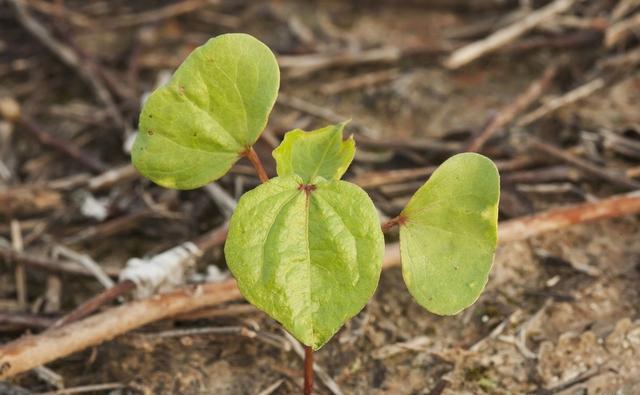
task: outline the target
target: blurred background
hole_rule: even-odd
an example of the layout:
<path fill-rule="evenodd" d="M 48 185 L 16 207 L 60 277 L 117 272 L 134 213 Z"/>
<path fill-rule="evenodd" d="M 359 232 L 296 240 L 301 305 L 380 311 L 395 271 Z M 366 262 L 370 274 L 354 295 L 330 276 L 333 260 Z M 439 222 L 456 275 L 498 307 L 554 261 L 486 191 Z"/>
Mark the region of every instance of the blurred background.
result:
<path fill-rule="evenodd" d="M 261 39 L 276 53 L 282 74 L 280 95 L 267 129 L 255 147 L 272 176 L 276 170 L 270 153 L 288 129 L 310 129 L 351 119 L 346 131 L 355 136 L 358 152 L 346 178 L 366 189 L 384 217 L 395 217 L 436 166 L 454 153 L 477 150 L 495 160 L 502 173 L 501 221 L 515 220 L 559 207 L 592 203 L 592 217 L 615 217 L 582 224 L 589 217 L 580 207 L 569 217 L 556 218 L 555 231 L 521 221 L 536 237 L 504 235 L 487 289 L 476 304 L 456 317 L 431 316 L 410 298 L 397 266 L 384 271 L 374 300 L 315 356 L 325 375 L 318 376 L 317 394 L 640 394 L 640 218 L 630 212 L 639 211 L 640 143 L 640 0 L 444 0 L 268 1 L 224 0 L 144 1 L 0 0 L 0 342 L 7 343 L 27 333 L 41 333 L 89 299 L 111 286 L 131 258 L 151 257 L 191 240 L 205 252 L 180 282 L 224 281 L 227 275 L 221 249 L 226 221 L 240 195 L 260 183 L 244 158 L 216 184 L 192 191 L 165 190 L 140 177 L 130 165 L 129 152 L 143 98 L 163 82 L 191 51 L 213 36 L 227 32 L 247 32 Z M 0 383 L 0 394 L 42 394 L 73 387 L 92 394 L 299 394 L 302 362 L 275 322 L 239 300 L 190 314 L 154 322 Z M 117 294 L 96 309 L 129 302 L 132 286 L 119 287 Z M 618 199 L 604 208 L 597 204 L 611 198 Z"/>

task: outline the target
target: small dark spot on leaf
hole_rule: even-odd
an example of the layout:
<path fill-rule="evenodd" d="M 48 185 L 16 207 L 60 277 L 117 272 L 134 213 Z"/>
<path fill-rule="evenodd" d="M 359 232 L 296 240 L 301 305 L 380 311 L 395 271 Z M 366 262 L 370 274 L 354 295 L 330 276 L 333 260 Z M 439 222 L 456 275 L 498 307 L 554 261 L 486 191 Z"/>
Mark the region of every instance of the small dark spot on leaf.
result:
<path fill-rule="evenodd" d="M 179 90 L 180 94 L 184 95 L 185 94 L 185 90 L 184 86 L 180 85 L 179 88 Z"/>
<path fill-rule="evenodd" d="M 148 135 L 153 135 L 154 134 L 153 130 L 149 129 L 150 130 L 147 130 Z"/>
<path fill-rule="evenodd" d="M 152 114 L 149 114 L 148 116 L 149 118 L 153 118 Z"/>

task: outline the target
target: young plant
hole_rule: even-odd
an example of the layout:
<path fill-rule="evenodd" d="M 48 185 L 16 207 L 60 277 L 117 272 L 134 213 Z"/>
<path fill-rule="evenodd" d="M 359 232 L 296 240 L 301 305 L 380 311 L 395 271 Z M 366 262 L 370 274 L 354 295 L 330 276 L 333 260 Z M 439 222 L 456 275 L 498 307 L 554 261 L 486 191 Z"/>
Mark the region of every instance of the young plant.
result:
<path fill-rule="evenodd" d="M 277 177 L 269 179 L 252 147 L 265 127 L 279 88 L 279 69 L 273 53 L 258 40 L 246 34 L 227 34 L 216 37 L 194 51 L 177 70 L 170 81 L 150 96 L 141 113 L 139 131 L 132 151 L 133 163 L 142 174 L 163 187 L 192 190 L 220 178 L 242 157 L 247 157 L 255 167 L 262 184 L 242 196 L 232 217 L 225 249 L 226 261 L 246 299 L 280 323 L 306 347 L 305 393 L 311 393 L 312 350 L 322 348 L 346 321 L 362 310 L 377 288 L 384 252 L 384 239 L 376 208 L 366 192 L 357 186 L 341 179 L 354 157 L 355 145 L 353 137 L 343 140 L 343 123 L 308 132 L 296 130 L 287 133 L 279 147 L 273 153 L 277 166 Z M 458 154 L 444 162 L 415 194 L 403 211 L 382 228 L 399 225 L 403 276 L 409 290 L 418 303 L 435 314 L 452 315 L 475 303 L 486 283 L 496 247 L 499 176 L 495 166 L 489 159 L 474 153 Z"/>

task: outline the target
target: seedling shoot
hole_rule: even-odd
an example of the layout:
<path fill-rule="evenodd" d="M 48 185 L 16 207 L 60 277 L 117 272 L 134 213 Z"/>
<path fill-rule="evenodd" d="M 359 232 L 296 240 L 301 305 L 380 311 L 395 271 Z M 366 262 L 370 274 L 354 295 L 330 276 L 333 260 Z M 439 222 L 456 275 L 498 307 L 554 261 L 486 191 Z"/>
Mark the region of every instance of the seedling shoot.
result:
<path fill-rule="evenodd" d="M 178 189 L 196 189 L 224 176 L 240 158 L 247 157 L 255 167 L 262 184 L 242 196 L 232 217 L 224 251 L 227 264 L 245 298 L 278 322 L 307 348 L 304 394 L 311 394 L 311 354 L 327 343 L 346 322 L 362 310 L 376 290 L 381 271 L 385 247 L 385 241 L 377 210 L 367 193 L 356 185 L 342 179 L 354 157 L 356 142 L 354 138 L 342 138 L 347 123 L 332 125 L 313 131 L 291 130 L 272 153 L 277 165 L 277 176 L 269 179 L 253 147 L 266 125 L 278 94 L 279 70 L 276 58 L 267 46 L 248 34 L 226 34 L 214 38 L 192 52 L 165 86 L 158 88 L 147 100 L 140 116 L 139 132 L 132 151 L 133 163 L 140 173 L 161 186 Z M 497 240 L 497 220 L 499 193 L 499 175 L 493 162 L 478 153 L 461 153 L 445 161 L 416 193 L 397 218 L 384 225 L 385 229 L 399 225 L 403 277 L 410 293 L 420 305 L 434 314 L 455 315 L 475 302 L 485 286 L 492 263 Z"/>

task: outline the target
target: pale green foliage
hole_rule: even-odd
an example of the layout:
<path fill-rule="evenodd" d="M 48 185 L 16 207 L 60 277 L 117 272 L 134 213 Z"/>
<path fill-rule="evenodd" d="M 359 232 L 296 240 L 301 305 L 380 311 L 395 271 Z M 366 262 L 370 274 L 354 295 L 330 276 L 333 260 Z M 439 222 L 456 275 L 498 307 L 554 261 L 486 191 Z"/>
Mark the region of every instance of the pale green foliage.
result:
<path fill-rule="evenodd" d="M 467 153 L 454 156 L 442 164 L 415 194 L 401 214 L 405 221 L 400 230 L 400 239 L 403 275 L 410 292 L 419 303 L 433 313 L 444 315 L 456 314 L 476 301 L 485 285 L 492 263 L 497 240 L 497 222 L 499 191 L 499 174 L 493 162 L 480 154 Z"/>
<path fill-rule="evenodd" d="M 241 198 L 232 218 L 225 248 L 225 257 L 243 295 L 252 303 L 278 321 L 294 336 L 303 343 L 317 349 L 326 343 L 345 322 L 361 310 L 375 291 L 379 278 L 384 250 L 384 241 L 375 207 L 366 193 L 354 184 L 336 180 L 328 180 L 317 176 L 311 180 L 314 190 L 304 191 L 302 178 L 296 174 L 275 178 L 247 193 Z"/>
<path fill-rule="evenodd" d="M 288 132 L 280 146 L 272 152 L 277 164 L 277 172 L 279 176 L 294 174 L 301 176 L 306 183 L 318 175 L 326 179 L 340 179 L 347 169 L 353 159 L 355 152 L 355 143 L 352 137 L 342 142 L 342 137 L 346 122 L 332 125 L 310 132 L 306 132 L 299 129 Z"/>
<path fill-rule="evenodd" d="M 362 309 L 377 288 L 384 251 L 384 241 L 376 209 L 367 194 L 356 185 L 340 180 L 355 156 L 354 138 L 342 139 L 345 122 L 310 132 L 297 130 L 287 133 L 282 143 L 273 153 L 279 176 L 259 186 L 242 197 L 231 220 L 225 251 L 227 262 L 243 295 L 252 303 L 278 321 L 301 342 L 316 349 L 325 344 L 346 321 Z M 246 34 L 227 34 L 213 39 L 195 50 L 177 70 L 168 84 L 156 90 L 148 99 L 141 114 L 139 132 L 132 151 L 133 164 L 142 174 L 159 184 L 170 188 L 187 189 L 199 187 L 224 175 L 245 151 L 253 145 L 264 128 L 276 98 L 279 85 L 279 70 L 274 56 L 264 44 Z M 437 314 L 454 314 L 476 301 L 486 282 L 495 251 L 499 181 L 497 169 L 490 160 L 478 154 L 460 154 L 446 161 L 416 193 L 401 215 L 400 239 L 404 278 L 411 293 L 424 307 Z"/>
<path fill-rule="evenodd" d="M 255 143 L 265 126 L 270 112 L 275 102 L 279 85 L 279 69 L 273 53 L 260 41 L 247 34 L 225 34 L 210 40 L 204 45 L 194 50 L 176 71 L 169 83 L 153 92 L 146 102 L 140 117 L 139 132 L 132 151 L 132 159 L 135 166 L 141 173 L 156 183 L 169 188 L 190 189 L 204 185 L 224 175 L 239 158 L 242 152 Z"/>

